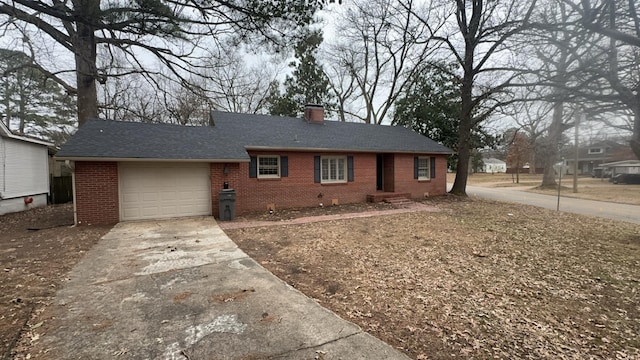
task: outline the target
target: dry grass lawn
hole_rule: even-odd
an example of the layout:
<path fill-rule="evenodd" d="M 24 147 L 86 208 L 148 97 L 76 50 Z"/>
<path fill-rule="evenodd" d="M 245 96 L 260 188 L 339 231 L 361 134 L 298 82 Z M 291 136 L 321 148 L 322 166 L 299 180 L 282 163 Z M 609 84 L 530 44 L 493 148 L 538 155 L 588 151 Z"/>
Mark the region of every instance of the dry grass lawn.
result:
<path fill-rule="evenodd" d="M 429 203 L 440 208 L 440 212 L 419 212 L 372 218 L 335 220 L 327 222 L 229 230 L 228 234 L 244 250 L 279 277 L 328 308 L 416 359 L 476 358 L 531 359 L 640 358 L 640 226 L 631 224 L 555 212 L 533 207 L 476 200 L 459 201 L 443 198 Z"/>

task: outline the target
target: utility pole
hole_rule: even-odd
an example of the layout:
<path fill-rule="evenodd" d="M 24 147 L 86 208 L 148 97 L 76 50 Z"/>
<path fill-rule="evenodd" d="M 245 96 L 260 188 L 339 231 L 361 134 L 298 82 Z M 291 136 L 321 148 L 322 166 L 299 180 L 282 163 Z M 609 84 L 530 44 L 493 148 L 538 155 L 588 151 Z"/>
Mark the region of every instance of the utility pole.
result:
<path fill-rule="evenodd" d="M 578 193 L 578 171 L 579 149 L 579 132 L 580 118 L 584 115 L 584 111 L 580 111 L 577 115 L 575 123 L 575 136 L 574 140 L 575 146 L 575 156 L 573 170 L 573 193 Z"/>
<path fill-rule="evenodd" d="M 561 192 L 561 188 L 562 174 L 564 167 L 565 162 L 565 158 L 563 157 L 562 156 L 562 161 L 560 166 L 559 177 L 558 185 L 557 202 L 557 207 L 556 211 L 559 211 L 560 202 Z"/>

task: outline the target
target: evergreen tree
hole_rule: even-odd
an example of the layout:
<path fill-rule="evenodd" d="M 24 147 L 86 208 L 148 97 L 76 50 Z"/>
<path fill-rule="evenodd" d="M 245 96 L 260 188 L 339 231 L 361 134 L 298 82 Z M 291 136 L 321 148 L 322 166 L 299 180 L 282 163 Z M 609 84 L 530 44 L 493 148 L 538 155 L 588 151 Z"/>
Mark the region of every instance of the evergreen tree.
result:
<path fill-rule="evenodd" d="M 404 126 L 448 147 L 455 151 L 458 143 L 461 105 L 459 79 L 454 73 L 454 66 L 440 63 L 426 64 L 422 70 L 417 72 L 412 84 L 395 103 L 395 110 L 392 125 Z M 472 134 L 473 147 L 477 148 L 494 145 L 496 139 L 486 132 L 478 123 L 474 128 Z M 457 156 L 453 155 L 448 161 L 449 168 L 455 168 L 457 164 Z"/>
<path fill-rule="evenodd" d="M 316 57 L 317 50 L 323 40 L 321 30 L 310 30 L 295 46 L 295 60 L 288 65 L 294 69 L 291 76 L 287 76 L 284 82 L 284 92 L 281 92 L 277 82 L 272 83 L 272 87 L 268 99 L 268 108 L 271 115 L 291 116 L 293 117 L 302 115 L 305 104 L 312 104 L 323 105 L 328 112 L 332 109 L 329 81 Z"/>
<path fill-rule="evenodd" d="M 61 137 L 59 133 L 67 134 L 75 124 L 75 104 L 72 97 L 58 84 L 48 79 L 46 75 L 31 60 L 27 55 L 21 52 L 4 49 L 0 49 L 0 110 L 5 124 L 9 129 L 19 133 L 43 137 L 50 140 L 55 140 Z"/>

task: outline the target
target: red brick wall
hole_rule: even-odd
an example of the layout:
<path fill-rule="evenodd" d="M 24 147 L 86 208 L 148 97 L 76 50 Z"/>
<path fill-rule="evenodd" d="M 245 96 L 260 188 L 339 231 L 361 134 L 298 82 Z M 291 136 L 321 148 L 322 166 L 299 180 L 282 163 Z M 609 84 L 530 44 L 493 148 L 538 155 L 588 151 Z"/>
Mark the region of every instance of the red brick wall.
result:
<path fill-rule="evenodd" d="M 252 156 L 274 154 L 288 157 L 288 177 L 282 177 L 278 179 L 267 179 L 249 178 L 249 163 L 229 164 L 229 174 L 223 175 L 224 164 L 212 164 L 212 196 L 214 216 L 218 217 L 218 195 L 225 181 L 229 182 L 229 187 L 236 189 L 236 214 L 259 210 L 266 210 L 269 204 L 275 204 L 276 208 L 284 208 L 318 206 L 320 202 L 329 206 L 332 199 L 338 199 L 339 203 L 365 202 L 367 193 L 375 192 L 376 181 L 375 174 L 376 154 L 354 155 L 354 181 L 340 184 L 326 184 L 314 183 L 314 155 L 328 155 L 319 153 L 279 152 L 275 153 L 265 152 L 251 152 Z M 319 194 L 323 195 L 320 200 Z"/>
<path fill-rule="evenodd" d="M 340 204 L 348 203 L 365 202 L 367 194 L 376 193 L 376 153 L 308 153 L 284 152 L 250 152 L 251 156 L 264 155 L 288 156 L 288 176 L 277 179 L 267 179 L 249 178 L 249 163 L 228 164 L 228 174 L 224 174 L 225 164 L 211 163 L 212 204 L 213 216 L 218 217 L 218 195 L 224 182 L 228 182 L 230 188 L 236 189 L 236 214 L 266 210 L 269 204 L 275 204 L 276 208 L 285 208 L 318 206 L 320 202 L 330 206 L 332 199 L 337 199 Z M 393 160 L 395 192 L 410 192 L 413 198 L 422 199 L 427 191 L 430 196 L 443 194 L 446 190 L 446 156 L 438 156 L 436 163 L 436 178 L 426 181 L 413 180 L 413 155 L 395 154 Z M 314 155 L 352 155 L 354 159 L 354 181 L 340 184 L 326 184 L 314 183 Z M 321 199 L 317 198 L 319 194 L 323 195 Z"/>
<path fill-rule="evenodd" d="M 337 199 L 340 204 L 348 203 L 365 202 L 367 194 L 376 193 L 376 153 L 350 153 L 338 154 L 332 153 L 268 152 L 251 152 L 251 156 L 274 154 L 288 157 L 288 176 L 277 179 L 267 179 L 249 178 L 249 163 L 214 163 L 210 164 L 211 178 L 211 196 L 213 215 L 218 218 L 219 194 L 224 182 L 228 182 L 230 188 L 236 189 L 236 214 L 266 210 L 269 204 L 275 204 L 276 208 L 285 208 L 318 206 L 320 202 L 330 206 L 332 199 Z M 118 167 L 116 162 L 84 162 L 78 161 L 75 165 L 75 183 L 78 224 L 113 224 L 119 222 Z M 393 154 L 394 186 L 395 192 L 409 192 L 413 198 L 422 199 L 427 192 L 430 196 L 443 195 L 446 190 L 446 156 L 436 156 L 436 178 L 425 181 L 418 181 L 413 178 L 414 154 Z M 350 155 L 354 157 L 354 181 L 340 184 L 326 184 L 314 183 L 314 155 Z M 228 169 L 228 174 L 224 173 L 225 165 Z M 319 193 L 324 196 L 318 198 Z"/>
<path fill-rule="evenodd" d="M 435 178 L 421 181 L 414 179 L 414 159 L 415 155 L 411 154 L 394 154 L 395 188 L 394 192 L 406 193 L 411 193 L 411 197 L 415 199 L 423 199 L 426 192 L 431 196 L 443 195 L 446 191 L 446 156 L 442 155 L 436 157 L 436 174 Z"/>
<path fill-rule="evenodd" d="M 78 225 L 93 225 L 114 224 L 119 221 L 118 173 L 118 167 L 116 162 L 89 162 L 75 161 L 75 187 L 76 195 L 75 199 L 76 203 Z"/>
<path fill-rule="evenodd" d="M 248 163 L 229 163 L 225 164 L 221 163 L 210 163 L 211 179 L 212 214 L 215 218 L 219 218 L 219 193 L 224 187 L 224 183 L 228 181 L 230 189 L 235 189 L 238 195 L 243 188 L 239 187 L 240 182 L 240 178 L 245 176 L 248 177 Z M 238 214 L 241 209 L 239 206 L 239 199 L 236 199 L 236 214 Z M 227 174 L 224 174 L 225 167 L 229 168 Z"/>

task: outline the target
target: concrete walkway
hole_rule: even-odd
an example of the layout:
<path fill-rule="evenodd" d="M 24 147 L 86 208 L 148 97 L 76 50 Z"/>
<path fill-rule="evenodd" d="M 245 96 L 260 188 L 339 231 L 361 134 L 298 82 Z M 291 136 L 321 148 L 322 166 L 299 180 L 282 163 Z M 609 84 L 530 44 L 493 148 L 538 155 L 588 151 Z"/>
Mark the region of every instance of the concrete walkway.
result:
<path fill-rule="evenodd" d="M 587 215 L 640 224 L 640 206 L 582 199 L 567 197 L 560 197 L 560 211 L 569 212 L 578 214 Z M 490 188 L 474 186 L 467 186 L 467 194 L 470 196 L 475 196 L 494 200 L 512 202 L 541 207 L 549 209 L 556 210 L 557 206 L 557 197 L 549 195 L 534 193 L 523 191 L 529 188 Z"/>
<path fill-rule="evenodd" d="M 90 250 L 70 274 L 70 281 L 58 292 L 48 328 L 56 331 L 41 335 L 41 344 L 49 350 L 48 357 L 54 359 L 356 359 L 409 359 L 401 353 L 364 332 L 356 325 L 342 319 L 277 278 L 246 255 L 224 234 L 212 217 L 158 221 L 120 223 Z"/>
<path fill-rule="evenodd" d="M 429 212 L 432 211 L 439 211 L 436 207 L 416 202 L 412 202 L 400 208 L 385 210 L 375 210 L 352 213 L 347 213 L 327 215 L 312 216 L 296 218 L 290 220 L 274 221 L 227 221 L 219 223 L 220 227 L 225 230 L 242 228 L 259 227 L 271 226 L 292 225 L 318 222 L 335 220 L 359 218 L 399 214 L 412 212 L 423 211 Z"/>

